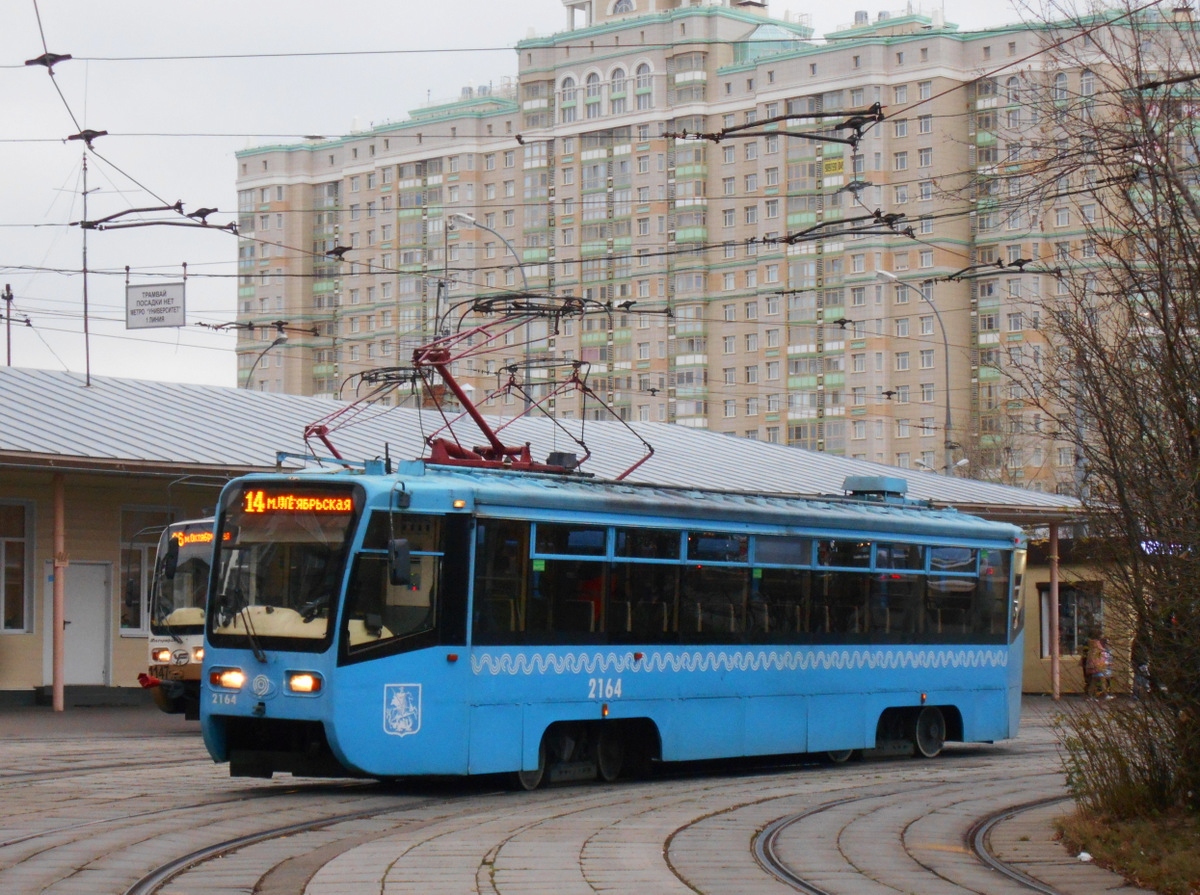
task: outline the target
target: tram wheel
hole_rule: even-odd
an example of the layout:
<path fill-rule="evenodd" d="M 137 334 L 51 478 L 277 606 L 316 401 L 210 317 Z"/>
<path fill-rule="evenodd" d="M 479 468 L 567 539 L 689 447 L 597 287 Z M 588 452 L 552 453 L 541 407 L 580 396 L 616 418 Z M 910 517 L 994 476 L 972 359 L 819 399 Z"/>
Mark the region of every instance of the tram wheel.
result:
<path fill-rule="evenodd" d="M 616 780 L 623 769 L 625 748 L 623 738 L 619 729 L 610 723 L 601 725 L 597 740 L 595 755 L 598 775 L 603 782 L 610 783 Z"/>
<path fill-rule="evenodd" d="M 520 770 L 512 773 L 512 781 L 515 788 L 521 791 L 533 791 L 539 788 L 545 777 L 547 760 L 547 752 L 544 736 L 539 746 L 537 768 L 532 770 Z"/>
<path fill-rule="evenodd" d="M 829 761 L 834 764 L 842 764 L 848 761 L 853 754 L 854 750 L 849 749 L 843 750 L 833 750 L 826 752 L 826 756 Z"/>
<path fill-rule="evenodd" d="M 944 745 L 946 733 L 946 723 L 939 708 L 931 706 L 925 706 L 917 713 L 913 725 L 911 737 L 918 755 L 925 758 L 934 758 L 941 752 Z"/>

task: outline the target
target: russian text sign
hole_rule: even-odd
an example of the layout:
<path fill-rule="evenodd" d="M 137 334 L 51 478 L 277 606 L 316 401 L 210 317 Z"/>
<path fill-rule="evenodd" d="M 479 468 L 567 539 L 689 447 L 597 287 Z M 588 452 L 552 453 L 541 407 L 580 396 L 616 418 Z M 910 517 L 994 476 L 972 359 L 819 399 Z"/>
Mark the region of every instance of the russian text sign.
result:
<path fill-rule="evenodd" d="M 185 326 L 185 282 L 142 285 L 126 285 L 126 329 Z"/>

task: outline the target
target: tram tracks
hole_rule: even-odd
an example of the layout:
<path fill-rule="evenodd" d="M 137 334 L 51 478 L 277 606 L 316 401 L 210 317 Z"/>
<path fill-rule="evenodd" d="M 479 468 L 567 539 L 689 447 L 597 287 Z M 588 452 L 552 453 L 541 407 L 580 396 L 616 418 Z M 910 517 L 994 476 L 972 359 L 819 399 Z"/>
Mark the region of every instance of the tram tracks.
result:
<path fill-rule="evenodd" d="M 754 839 L 753 851 L 756 862 L 774 878 L 807 895 L 837 895 L 839 886 L 817 885 L 804 871 L 795 869 L 781 853 L 781 840 L 790 829 L 817 816 L 849 806 L 859 807 L 861 812 L 854 819 L 869 814 L 874 807 L 863 808 L 860 804 L 895 797 L 894 789 L 888 796 L 859 794 L 822 803 L 800 812 L 778 818 L 766 825 Z M 985 867 L 1024 889 L 1046 895 L 1062 895 L 1058 889 L 1022 870 L 1018 863 L 1005 860 L 990 850 L 989 835 L 996 826 L 1019 817 L 1025 813 L 1067 800 L 1069 796 L 1059 795 L 1007 806 L 980 817 L 963 833 L 963 850 L 981 867 Z M 899 837 L 908 858 L 929 875 L 953 887 L 957 891 L 989 895 L 997 891 L 991 880 L 973 884 L 967 880 L 971 874 L 963 872 L 961 866 L 948 872 L 919 857 L 908 841 L 910 829 L 916 824 L 937 813 L 954 811 L 976 799 L 969 798 L 939 805 L 929 814 L 924 814 L 904 825 Z M 840 838 L 853 820 L 839 830 L 839 850 L 854 875 L 863 873 L 840 843 Z M 936 847 L 953 851 L 944 841 Z M 829 868 L 825 866 L 820 876 L 829 877 Z"/>
<path fill-rule="evenodd" d="M 60 836 L 124 821 L 138 821 L 167 816 L 183 814 L 199 809 L 231 804 L 243 804 L 253 801 L 296 795 L 305 791 L 307 787 L 295 786 L 284 789 L 272 789 L 221 797 L 211 797 L 187 804 L 172 804 L 168 807 L 149 809 L 145 811 L 117 815 L 45 829 L 6 839 L 0 840 L 0 850 L 39 839 Z M 355 781 L 342 784 L 346 789 L 371 785 L 360 781 Z M 0 868 L 5 864 L 0 852 Z M 330 784 L 326 784 L 321 788 L 328 789 Z"/>
<path fill-rule="evenodd" d="M 372 809 L 326 816 L 306 821 L 276 827 L 232 838 L 203 848 L 161 865 L 139 879 L 125 891 L 125 895 L 153 895 L 180 874 L 201 864 L 230 854 L 252 845 L 274 839 L 278 839 L 325 828 L 340 823 L 376 817 L 415 806 L 404 806 L 388 809 Z"/>
<path fill-rule="evenodd" d="M 78 763 L 56 767 L 0 774 L 0 789 L 11 787 L 61 779 L 66 776 L 77 777 L 81 775 L 113 771 L 124 771 L 142 769 L 161 769 L 195 764 L 197 758 L 177 758 L 175 759 L 134 760 L 124 759 L 98 763 Z"/>
<path fill-rule="evenodd" d="M 989 846 L 989 835 L 998 824 L 1008 821 L 1025 813 L 1068 800 L 1070 796 L 1056 796 L 1026 802 L 995 813 L 976 822 L 968 832 L 968 838 L 972 851 L 983 862 L 996 871 L 1026 887 L 1043 895 L 1058 895 L 1057 891 L 1043 882 L 1025 873 L 1012 863 L 1004 861 L 995 856 Z"/>
<path fill-rule="evenodd" d="M 488 779 L 387 783 L 364 781 L 230 781 L 205 763 L 137 761 L 128 772 L 96 770 L 55 780 L 56 769 L 23 763 L 43 777 L 23 791 L 15 785 L 9 791 L 28 821 L 0 819 L 0 891 L 164 895 L 236 887 L 260 895 L 318 895 L 347 890 L 347 879 L 370 879 L 370 889 L 510 895 L 549 886 L 548 880 L 577 879 L 575 888 L 660 893 L 837 891 L 820 875 L 810 889 L 785 882 L 751 853 L 773 820 L 818 810 L 831 819 L 857 802 L 878 812 L 911 815 L 914 799 L 926 807 L 923 813 L 955 812 L 991 782 L 1008 781 L 1026 800 L 1046 787 L 1032 779 L 1056 767 L 1050 737 L 1038 733 L 1017 746 L 957 746 L 935 761 L 889 760 L 813 768 L 811 760 L 667 767 L 650 783 L 558 786 L 537 793 L 498 794 Z M 899 855 L 902 825 L 862 827 L 853 834 L 892 836 L 892 849 Z M 934 845 L 949 852 L 966 853 L 965 831 Z M 928 829 L 912 834 L 916 851 L 933 839 Z M 945 881 L 929 875 L 930 888 L 914 891 L 946 891 Z M 800 827 L 782 827 L 775 838 L 784 843 Z M 1000 820 L 981 829 L 979 841 L 986 842 Z M 54 827 L 28 833 L 30 823 Z M 803 882 L 802 866 L 788 868 Z"/>
<path fill-rule="evenodd" d="M 662 829 L 662 820 L 689 816 L 700 803 L 725 802 L 720 814 L 730 814 L 794 797 L 795 783 L 813 785 L 810 795 L 831 794 L 842 788 L 837 779 L 782 772 L 756 778 L 773 794 L 749 801 L 735 796 L 744 793 L 745 775 L 691 778 L 681 775 L 646 785 L 635 797 L 632 786 L 602 787 L 580 786 L 556 787 L 544 793 L 512 796 L 489 792 L 328 814 L 227 839 L 153 869 L 125 891 L 127 895 L 148 895 L 203 889 L 204 865 L 261 846 L 259 856 L 244 855 L 247 875 L 243 883 L 263 895 L 307 891 L 321 894 L 338 874 L 323 872 L 337 860 L 360 863 L 359 849 L 387 854 L 378 871 L 389 886 L 400 885 L 440 867 L 454 878 L 455 890 L 501 895 L 526 891 L 538 872 L 555 873 L 555 867 L 530 868 L 527 855 L 543 849 L 564 829 L 587 829 L 556 855 L 558 873 L 573 867 L 593 889 L 611 888 L 613 846 L 630 836 L 620 828 Z M 874 802 L 901 804 L 931 789 L 931 779 L 900 786 L 868 784 L 852 795 L 826 801 L 768 825 L 754 840 L 755 861 L 776 879 L 811 895 L 828 895 L 834 891 L 809 882 L 776 854 L 775 841 L 800 820 L 856 803 Z M 644 856 L 657 852 L 665 867 L 686 890 L 700 892 L 720 891 L 670 864 L 671 837 L 656 848 L 652 842 L 639 843 Z M 1014 814 L 1009 807 L 981 821 L 980 843 L 995 823 Z M 711 814 L 683 821 L 676 832 L 713 818 Z M 291 839 L 293 847 L 283 852 L 270 843 Z M 926 871 L 958 886 L 962 885 L 927 866 Z M 930 778 L 940 776 L 932 763 L 922 769 Z M 949 810 L 959 803 L 943 800 L 935 810 Z M 463 862 L 465 843 L 476 858 Z M 458 866 L 445 864 L 447 857 L 458 857 Z M 362 822 L 386 820 L 364 829 Z M 959 891 L 992 891 L 960 886 Z M 260 863 L 268 853 L 273 864 Z M 858 776 L 874 776 L 869 768 Z M 302 837 L 324 832 L 323 838 Z"/>

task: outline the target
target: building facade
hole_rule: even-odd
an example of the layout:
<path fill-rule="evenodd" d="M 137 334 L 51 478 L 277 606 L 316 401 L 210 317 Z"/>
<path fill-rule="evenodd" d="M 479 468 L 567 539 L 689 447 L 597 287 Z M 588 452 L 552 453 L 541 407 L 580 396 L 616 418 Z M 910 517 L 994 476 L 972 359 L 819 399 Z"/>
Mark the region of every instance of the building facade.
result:
<path fill-rule="evenodd" d="M 590 384 L 615 413 L 628 420 L 666 422 L 900 466 L 962 473 L 1039 490 L 1072 491 L 1075 451 L 1046 433 L 1033 401 L 1005 378 L 1005 367 L 1043 351 L 1037 307 L 1052 256 L 1076 254 L 1086 242 L 1079 212 L 1006 205 L 1026 135 L 1039 125 L 1027 85 L 1068 76 L 1073 95 L 1086 91 L 1086 74 L 1042 71 L 1042 34 L 1026 27 L 962 34 L 936 16 L 856 13 L 854 23 L 816 43 L 804 22 L 772 19 L 765 3 L 730 0 L 564 0 L 570 28 L 519 43 L 516 76 L 413 111 L 407 119 L 341 137 L 239 152 L 239 386 L 300 394 L 350 397 L 362 372 L 409 364 L 413 348 L 450 328 L 482 319 L 467 312 L 472 300 L 515 293 L 586 298 L 612 311 L 532 324 L 453 369 L 479 395 L 491 395 L 513 364 L 535 397 L 546 393 L 561 361 L 585 361 Z M 555 417 L 583 419 L 606 411 L 566 394 L 545 407 Z M 498 414 L 522 398 L 502 392 L 483 404 Z M 290 334 L 285 347 L 266 351 L 284 322 Z"/>
<path fill-rule="evenodd" d="M 226 481 L 247 473 L 302 469 L 309 445 L 303 435 L 309 425 L 346 406 L 330 400 L 208 386 L 92 376 L 86 388 L 83 374 L 0 366 L 0 386 L 6 396 L 0 413 L 0 707 L 53 697 L 56 635 L 62 636 L 62 684 L 74 693 L 68 699 L 103 697 L 107 688 L 138 689 L 137 674 L 148 669 L 149 600 L 158 534 L 166 523 L 212 515 Z M 628 480 L 680 489 L 714 485 L 741 493 L 837 494 L 849 476 L 894 476 L 895 468 L 765 443 L 737 441 L 693 428 L 633 423 L 640 434 L 655 445 L 655 455 Z M 912 472 L 905 479 L 913 499 L 1027 527 L 1063 525 L 1081 512 L 1078 500 L 972 480 Z M 405 459 L 419 456 L 438 414 L 428 407 L 370 408 L 332 437 L 351 462 L 388 455 Z M 1064 597 L 1064 611 L 1063 656 L 1075 654 L 1080 638 L 1098 628 L 1113 636 L 1118 629 L 1099 604 L 1098 574 L 1081 560 L 1063 569 L 1063 585 L 1088 594 L 1084 598 Z M 1026 675 L 1035 693 L 1044 687 L 1048 635 L 1036 617 L 1057 551 L 1047 549 L 1035 555 L 1022 584 L 1028 609 Z M 624 426 L 608 423 L 588 427 L 594 455 L 587 468 L 599 478 L 614 479 L 641 451 Z M 541 458 L 561 446 L 561 434 L 550 420 L 536 417 L 517 421 L 511 433 Z M 54 612 L 60 588 L 62 613 Z"/>

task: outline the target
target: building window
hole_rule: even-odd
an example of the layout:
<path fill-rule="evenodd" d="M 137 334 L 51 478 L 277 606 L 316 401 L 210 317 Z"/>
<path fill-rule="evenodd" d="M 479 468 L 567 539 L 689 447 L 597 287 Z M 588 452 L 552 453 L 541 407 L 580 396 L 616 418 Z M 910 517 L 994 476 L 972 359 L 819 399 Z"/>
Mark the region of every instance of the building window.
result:
<path fill-rule="evenodd" d="M 21 503 L 1 503 L 0 508 L 0 615 L 3 631 L 25 632 L 32 629 L 31 610 L 29 604 L 30 590 L 29 573 L 32 566 L 31 511 L 28 505 Z"/>
<path fill-rule="evenodd" d="M 1059 590 L 1059 650 L 1061 655 L 1082 655 L 1089 641 L 1103 637 L 1103 616 L 1102 581 L 1061 584 Z M 1042 612 L 1041 652 L 1044 659 L 1050 655 L 1049 629 L 1050 595 L 1048 582 L 1038 586 Z"/>

